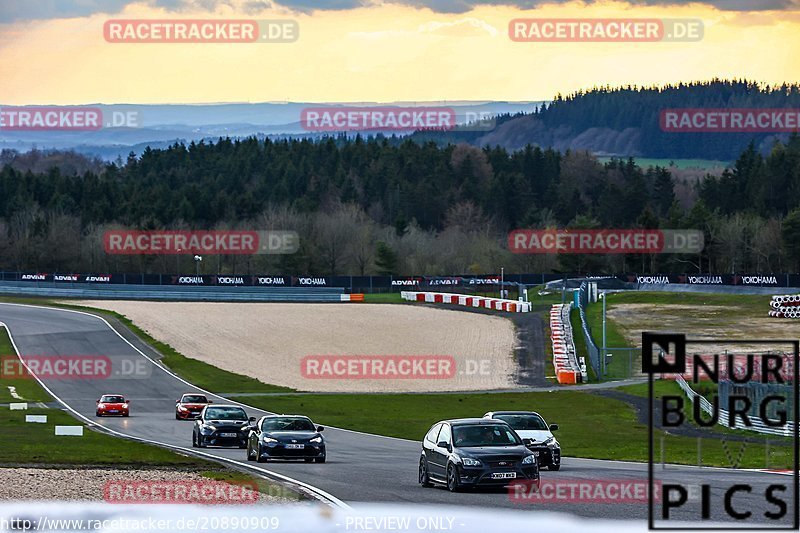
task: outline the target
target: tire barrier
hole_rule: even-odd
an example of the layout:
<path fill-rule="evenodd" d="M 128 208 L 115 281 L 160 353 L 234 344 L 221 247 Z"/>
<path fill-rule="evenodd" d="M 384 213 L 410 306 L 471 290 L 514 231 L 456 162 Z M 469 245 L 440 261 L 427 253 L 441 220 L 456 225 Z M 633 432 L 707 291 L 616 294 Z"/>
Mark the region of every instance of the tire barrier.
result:
<path fill-rule="evenodd" d="M 556 372 L 557 381 L 561 384 L 574 384 L 587 381 L 585 361 L 580 365 L 576 356 L 570 317 L 571 304 L 554 304 L 550 311 L 550 326 L 554 367 Z"/>
<path fill-rule="evenodd" d="M 531 309 L 531 304 L 527 302 L 471 295 L 448 293 L 401 291 L 401 299 L 418 302 L 452 304 L 470 307 L 476 307 L 508 312 L 529 312 Z"/>
<path fill-rule="evenodd" d="M 778 318 L 788 318 L 793 319 L 800 318 L 800 295 L 773 295 L 770 304 L 771 309 L 768 312 L 768 316 Z"/>

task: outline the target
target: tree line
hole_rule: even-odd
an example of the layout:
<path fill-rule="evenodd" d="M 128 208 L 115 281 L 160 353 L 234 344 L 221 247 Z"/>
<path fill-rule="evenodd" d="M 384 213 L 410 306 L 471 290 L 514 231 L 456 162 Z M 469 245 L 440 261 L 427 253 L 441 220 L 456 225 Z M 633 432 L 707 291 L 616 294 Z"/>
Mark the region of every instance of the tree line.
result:
<path fill-rule="evenodd" d="M 202 262 L 206 273 L 295 273 L 324 275 L 493 273 L 504 267 L 507 272 L 706 272 L 723 273 L 796 271 L 800 254 L 800 138 L 794 136 L 763 157 L 752 143 L 727 171 L 695 181 L 682 177 L 674 167 L 639 167 L 634 160 L 612 159 L 604 164 L 587 152 L 544 149 L 531 146 L 511 152 L 499 147 L 478 148 L 465 144 L 443 146 L 406 140 L 398 143 L 379 138 L 327 138 L 319 141 L 242 139 L 172 145 L 97 168 L 97 161 L 77 162 L 81 156 L 50 154 L 52 161 L 69 161 L 70 173 L 57 164 L 44 171 L 19 154 L 5 152 L 0 173 L 0 269 L 166 273 L 194 271 L 192 258 L 106 256 L 101 237 L 108 229 L 223 229 L 294 230 L 300 234 L 300 250 L 291 256 L 222 256 Z M 505 240 L 510 229 L 553 227 L 702 229 L 706 236 L 706 250 L 698 256 L 540 256 L 511 254 Z"/>

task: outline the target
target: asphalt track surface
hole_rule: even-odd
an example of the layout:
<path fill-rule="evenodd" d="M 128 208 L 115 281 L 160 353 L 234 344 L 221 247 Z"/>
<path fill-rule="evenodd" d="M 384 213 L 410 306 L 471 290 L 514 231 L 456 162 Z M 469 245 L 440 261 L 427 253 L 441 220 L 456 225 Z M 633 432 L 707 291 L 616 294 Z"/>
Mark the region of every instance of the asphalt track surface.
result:
<path fill-rule="evenodd" d="M 192 422 L 174 420 L 174 402 L 182 393 L 199 391 L 147 357 L 119 334 L 104 320 L 93 315 L 58 309 L 0 303 L 0 321 L 7 325 L 15 347 L 24 359 L 30 356 L 103 355 L 112 361 L 112 373 L 103 379 L 44 379 L 43 384 L 75 414 L 120 434 L 198 453 L 191 446 Z M 557 511 L 585 517 L 617 519 L 647 519 L 647 503 L 601 503 L 565 500 L 555 503 L 524 498 L 515 502 L 505 490 L 485 490 L 451 493 L 442 488 L 421 488 L 416 481 L 420 449 L 419 443 L 327 427 L 324 433 L 327 441 L 328 462 L 324 464 L 297 462 L 272 462 L 257 465 L 246 461 L 244 449 L 207 448 L 199 451 L 248 468 L 257 468 L 273 476 L 299 482 L 309 491 L 336 505 L 355 506 L 359 502 L 419 503 Z M 669 466 L 656 472 L 662 483 L 710 484 L 712 520 L 723 520 L 723 488 L 740 482 L 754 486 L 751 494 L 740 493 L 732 500 L 737 508 L 752 511 L 757 520 L 764 521 L 763 512 L 776 508 L 764 501 L 764 487 L 771 483 L 785 484 L 789 518 L 795 513 L 792 477 L 778 474 L 711 468 Z M 647 481 L 647 465 L 641 464 L 565 457 L 560 472 L 542 471 L 542 481 L 592 480 L 603 481 Z M 95 400 L 104 393 L 120 393 L 131 399 L 131 416 L 127 418 L 95 418 Z M 694 520 L 699 514 L 699 502 L 693 500 L 672 515 L 673 519 Z M 247 407 L 248 414 L 259 417 L 264 411 Z M 224 398 L 211 395 L 215 403 L 229 403 Z M 397 423 L 402 425 L 402 415 L 398 413 Z"/>

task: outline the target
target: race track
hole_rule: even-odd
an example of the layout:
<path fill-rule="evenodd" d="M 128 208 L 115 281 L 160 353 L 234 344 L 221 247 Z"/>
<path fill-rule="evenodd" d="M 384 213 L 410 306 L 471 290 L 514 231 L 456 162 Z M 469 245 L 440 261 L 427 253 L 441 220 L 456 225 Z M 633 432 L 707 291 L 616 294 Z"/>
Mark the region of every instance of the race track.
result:
<path fill-rule="evenodd" d="M 196 452 L 191 446 L 191 422 L 174 420 L 174 401 L 183 393 L 197 390 L 152 361 L 115 331 L 105 320 L 89 314 L 57 309 L 0 303 L 0 322 L 6 323 L 15 346 L 23 358 L 32 355 L 104 355 L 111 359 L 113 371 L 109 378 L 76 380 L 56 379 L 45 380 L 44 384 L 60 401 L 88 421 L 125 435 Z M 505 491 L 478 491 L 452 494 L 441 488 L 422 488 L 417 483 L 418 443 L 326 427 L 325 433 L 328 443 L 328 460 L 327 464 L 285 463 L 254 464 L 246 461 L 244 449 L 205 449 L 201 452 L 235 461 L 248 468 L 258 468 L 299 481 L 329 501 L 350 503 L 361 502 L 427 503 L 558 511 L 589 517 L 619 519 L 646 519 L 647 504 L 551 503 L 520 504 L 511 500 Z M 559 478 L 613 480 L 647 480 L 647 465 L 572 458 L 567 457 L 560 472 L 542 471 L 543 480 Z M 689 483 L 719 485 L 745 481 L 755 486 L 780 481 L 790 484 L 791 478 L 774 474 L 691 467 L 671 467 L 658 477 Z M 132 399 L 130 418 L 95 418 L 95 401 L 102 393 L 121 393 Z M 739 495 L 736 501 L 743 507 L 762 510 L 765 506 L 762 494 L 755 490 L 752 496 Z M 136 361 L 143 374 L 125 375 L 126 370 Z M 247 412 L 259 417 L 263 411 L 247 407 Z M 713 504 L 715 518 L 722 506 Z M 212 395 L 215 402 L 228 402 L 223 398 Z"/>

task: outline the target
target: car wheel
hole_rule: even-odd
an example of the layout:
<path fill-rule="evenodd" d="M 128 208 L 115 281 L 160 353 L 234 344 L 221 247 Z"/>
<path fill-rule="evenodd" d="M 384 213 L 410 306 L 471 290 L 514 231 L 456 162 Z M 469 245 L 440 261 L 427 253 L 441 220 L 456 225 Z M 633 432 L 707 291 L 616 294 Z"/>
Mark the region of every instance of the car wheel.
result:
<path fill-rule="evenodd" d="M 177 420 L 181 419 L 180 418 L 177 412 L 175 414 L 175 419 Z"/>
<path fill-rule="evenodd" d="M 96 416 L 99 417 L 103 416 L 102 415 L 100 412 L 96 412 Z"/>
<path fill-rule="evenodd" d="M 263 463 L 267 462 L 267 458 L 263 458 L 260 453 L 260 451 L 257 447 L 256 449 L 256 461 L 259 463 Z"/>
<path fill-rule="evenodd" d="M 326 461 L 326 456 L 322 456 L 324 457 L 315 458 L 314 461 L 317 463 L 325 463 Z"/>
<path fill-rule="evenodd" d="M 458 478 L 457 468 L 454 464 L 450 464 L 447 468 L 447 487 L 450 492 L 457 492 L 461 489 Z"/>
<path fill-rule="evenodd" d="M 246 450 L 247 460 L 250 461 L 255 461 L 255 454 L 253 454 L 250 446 L 248 442 Z"/>
<path fill-rule="evenodd" d="M 198 447 L 197 437 L 195 433 L 193 431 L 192 438 L 192 447 Z"/>
<path fill-rule="evenodd" d="M 418 480 L 420 485 L 424 487 L 430 487 L 431 485 L 428 470 L 427 463 L 424 457 L 421 457 L 419 467 L 419 478 Z"/>
<path fill-rule="evenodd" d="M 123 417 L 129 417 L 129 413 L 127 412 L 123 414 Z"/>
<path fill-rule="evenodd" d="M 552 471 L 556 471 L 560 470 L 561 465 L 560 464 L 551 464 L 548 466 L 548 470 Z"/>
<path fill-rule="evenodd" d="M 198 447 L 200 448 L 204 448 L 206 447 L 206 443 L 205 445 L 202 435 L 198 435 L 197 440 L 198 438 Z"/>

